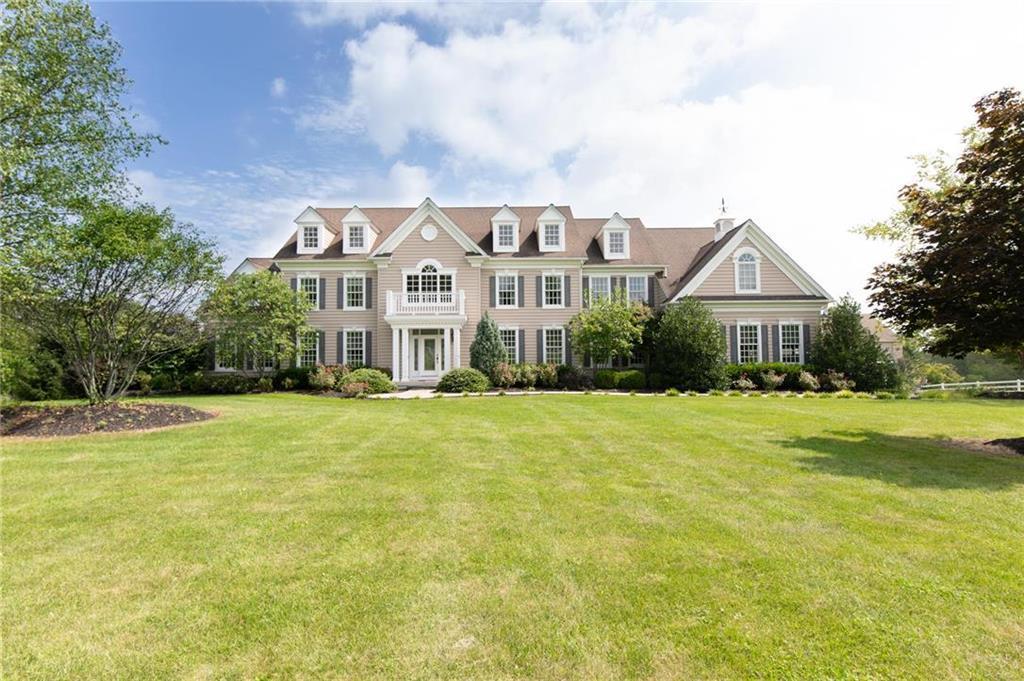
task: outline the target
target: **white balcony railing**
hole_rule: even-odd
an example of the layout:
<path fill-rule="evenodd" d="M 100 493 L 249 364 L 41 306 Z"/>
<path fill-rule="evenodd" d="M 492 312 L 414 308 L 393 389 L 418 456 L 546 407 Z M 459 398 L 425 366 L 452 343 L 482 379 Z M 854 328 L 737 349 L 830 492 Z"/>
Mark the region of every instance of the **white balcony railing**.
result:
<path fill-rule="evenodd" d="M 465 315 L 465 294 L 463 289 L 453 292 L 431 292 L 411 293 L 387 291 L 386 302 L 386 315 L 392 315 Z"/>

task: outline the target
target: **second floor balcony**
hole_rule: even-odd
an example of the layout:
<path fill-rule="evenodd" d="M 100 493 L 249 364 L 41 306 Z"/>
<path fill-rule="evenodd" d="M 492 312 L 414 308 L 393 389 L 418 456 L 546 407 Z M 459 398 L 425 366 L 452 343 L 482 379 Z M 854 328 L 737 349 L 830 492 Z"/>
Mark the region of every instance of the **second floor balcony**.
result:
<path fill-rule="evenodd" d="M 406 292 L 386 291 L 386 316 L 465 316 L 465 292 L 462 288 L 456 291 L 440 292 Z"/>

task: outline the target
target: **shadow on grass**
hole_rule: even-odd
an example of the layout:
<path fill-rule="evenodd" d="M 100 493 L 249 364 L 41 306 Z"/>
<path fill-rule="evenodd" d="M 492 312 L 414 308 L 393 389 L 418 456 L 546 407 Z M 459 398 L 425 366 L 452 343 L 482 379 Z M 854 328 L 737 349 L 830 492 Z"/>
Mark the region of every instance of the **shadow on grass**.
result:
<path fill-rule="evenodd" d="M 959 447 L 940 438 L 895 436 L 866 430 L 856 431 L 832 431 L 826 435 L 793 438 L 777 442 L 781 447 L 814 452 L 819 455 L 797 459 L 806 469 L 827 474 L 873 479 L 909 488 L 966 489 L 1001 490 L 1024 484 L 1024 460 L 1009 457 L 991 456 Z"/>

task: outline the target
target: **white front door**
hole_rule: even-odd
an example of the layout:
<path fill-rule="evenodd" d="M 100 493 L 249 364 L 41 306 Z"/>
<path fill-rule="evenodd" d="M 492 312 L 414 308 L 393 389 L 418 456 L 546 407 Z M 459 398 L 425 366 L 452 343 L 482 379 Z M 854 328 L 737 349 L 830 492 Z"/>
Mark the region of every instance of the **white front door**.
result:
<path fill-rule="evenodd" d="M 413 370 L 410 375 L 414 379 L 438 378 L 443 372 L 444 346 L 444 335 L 413 335 Z"/>

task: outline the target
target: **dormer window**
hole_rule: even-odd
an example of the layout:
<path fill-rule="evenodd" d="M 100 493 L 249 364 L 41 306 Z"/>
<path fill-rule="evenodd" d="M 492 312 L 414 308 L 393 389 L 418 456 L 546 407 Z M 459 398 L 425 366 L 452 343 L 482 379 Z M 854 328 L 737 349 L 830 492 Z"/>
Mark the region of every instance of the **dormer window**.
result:
<path fill-rule="evenodd" d="M 625 255 L 625 234 L 621 232 L 612 232 L 608 234 L 609 252 L 612 255 Z"/>
<path fill-rule="evenodd" d="M 515 225 L 508 223 L 502 223 L 498 225 L 497 232 L 498 236 L 497 244 L 499 248 L 513 248 L 515 245 Z"/>
<path fill-rule="evenodd" d="M 561 248 L 561 232 L 559 224 L 549 223 L 543 224 L 543 242 L 545 247 L 550 248 Z"/>
<path fill-rule="evenodd" d="M 348 225 L 348 245 L 351 250 L 360 250 L 365 248 L 365 240 L 364 225 Z"/>
<path fill-rule="evenodd" d="M 315 225 L 304 225 L 302 229 L 302 244 L 305 249 L 319 249 L 319 226 Z"/>
<path fill-rule="evenodd" d="M 544 252 L 565 251 L 565 232 L 566 218 L 554 205 L 550 205 L 537 217 L 537 238 L 539 250 Z"/>

